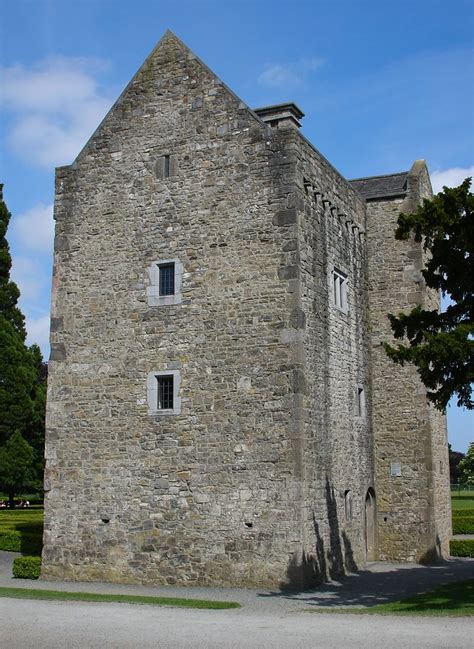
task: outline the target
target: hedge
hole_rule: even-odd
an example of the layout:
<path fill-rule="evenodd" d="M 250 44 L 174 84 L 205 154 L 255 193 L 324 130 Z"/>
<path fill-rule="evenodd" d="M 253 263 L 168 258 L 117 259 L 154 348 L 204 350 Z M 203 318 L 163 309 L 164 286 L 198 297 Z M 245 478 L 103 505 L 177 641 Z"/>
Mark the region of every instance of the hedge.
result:
<path fill-rule="evenodd" d="M 36 556 L 23 556 L 15 559 L 13 563 L 13 575 L 15 578 L 32 579 L 39 579 L 41 568 L 41 558 Z"/>
<path fill-rule="evenodd" d="M 23 532 L 11 530 L 12 531 L 0 532 L 0 550 L 16 552 L 22 552 L 35 555 L 40 555 L 42 548 L 42 538 L 37 534 Z"/>
<path fill-rule="evenodd" d="M 453 519 L 457 518 L 470 517 L 474 517 L 474 509 L 460 509 L 458 510 L 454 510 L 452 511 L 452 515 Z"/>
<path fill-rule="evenodd" d="M 458 540 L 450 540 L 450 552 L 451 556 L 460 557 L 469 557 L 474 558 L 474 539 Z"/>
<path fill-rule="evenodd" d="M 474 517 L 465 517 L 461 518 L 457 518 L 453 519 L 453 534 L 474 534 Z"/>

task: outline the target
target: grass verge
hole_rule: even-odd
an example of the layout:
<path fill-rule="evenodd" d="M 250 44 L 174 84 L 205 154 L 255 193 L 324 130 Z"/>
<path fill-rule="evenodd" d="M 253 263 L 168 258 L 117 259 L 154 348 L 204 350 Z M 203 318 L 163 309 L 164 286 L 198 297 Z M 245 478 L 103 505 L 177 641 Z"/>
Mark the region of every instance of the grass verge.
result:
<path fill-rule="evenodd" d="M 365 608 L 356 608 L 342 607 L 338 608 L 322 607 L 317 612 L 326 612 L 364 614 L 395 615 L 408 616 L 454 616 L 461 617 L 474 615 L 474 580 L 468 580 L 444 585 L 432 591 L 416 596 L 389 603 L 380 604 Z"/>
<path fill-rule="evenodd" d="M 145 596 L 105 594 L 78 592 L 67 592 L 50 590 L 22 588 L 0 587 L 0 597 L 4 597 L 24 599 L 68 601 L 105 602 L 113 602 L 133 604 L 143 604 L 161 606 L 182 607 L 189 608 L 218 610 L 240 608 L 240 604 L 236 602 L 231 602 L 207 600 L 178 598 Z"/>

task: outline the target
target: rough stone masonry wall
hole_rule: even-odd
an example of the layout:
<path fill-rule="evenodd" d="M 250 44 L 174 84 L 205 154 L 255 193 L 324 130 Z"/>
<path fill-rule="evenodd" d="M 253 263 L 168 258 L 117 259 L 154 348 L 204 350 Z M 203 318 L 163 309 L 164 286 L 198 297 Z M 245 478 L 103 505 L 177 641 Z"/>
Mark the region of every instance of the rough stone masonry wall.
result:
<path fill-rule="evenodd" d="M 300 233 L 301 285 L 302 306 L 306 317 L 305 346 L 306 372 L 308 388 L 305 400 L 305 432 L 308 442 L 306 509 L 306 538 L 314 538 L 313 554 L 315 570 L 325 579 L 366 563 L 364 503 L 367 490 L 374 485 L 372 436 L 370 422 L 370 386 L 366 247 L 365 234 L 365 204 L 343 177 L 302 137 L 299 152 L 298 185 L 303 204 Z M 332 273 L 335 268 L 347 276 L 347 312 L 338 309 L 334 301 Z M 362 413 L 358 414 L 357 401 L 359 388 L 364 390 Z M 345 495 L 348 491 L 351 511 L 346 513 Z"/>
<path fill-rule="evenodd" d="M 294 216 L 281 226 L 295 230 L 296 259 L 299 273 L 293 287 L 299 298 L 298 306 L 292 314 L 292 326 L 287 343 L 294 347 L 294 355 L 301 360 L 301 372 L 296 396 L 298 409 L 295 421 L 301 452 L 302 499 L 304 503 L 300 557 L 296 557 L 290 577 L 291 585 L 305 585 L 338 575 L 366 562 L 364 503 L 368 488 L 373 486 L 373 450 L 370 421 L 370 385 L 366 245 L 365 238 L 365 203 L 336 170 L 292 127 L 276 131 L 291 164 L 286 172 L 288 186 L 280 185 L 280 189 L 287 192 Z M 332 273 L 335 267 L 348 276 L 348 312 L 344 313 L 334 305 Z M 358 415 L 356 401 L 359 387 L 364 388 L 366 404 L 362 416 Z M 352 512 L 346 517 L 345 499 L 350 499 Z"/>
<path fill-rule="evenodd" d="M 452 526 L 450 480 L 448 441 L 446 416 L 428 403 L 428 414 L 431 431 L 432 467 L 431 475 L 433 494 L 432 528 L 431 535 L 435 540 L 436 550 L 428 554 L 427 559 L 443 556 L 449 556 L 449 543 L 452 533 Z M 420 202 L 423 198 L 431 199 L 432 191 L 428 170 L 424 164 L 416 163 L 409 178 L 414 194 L 418 193 Z M 440 309 L 440 295 L 438 291 L 430 289 L 423 285 L 423 307 L 427 309 Z M 424 265 L 426 262 L 426 253 L 423 253 Z"/>
<path fill-rule="evenodd" d="M 421 198 L 430 196 L 429 179 L 424 165 L 415 164 L 408 178 L 408 191 L 405 199 L 368 201 L 368 241 L 372 344 L 373 390 L 373 419 L 375 448 L 379 559 L 425 561 L 440 555 L 447 555 L 450 529 L 449 474 L 445 419 L 427 404 L 426 392 L 413 366 L 396 366 L 386 355 L 381 343 L 393 340 L 387 314 L 411 310 L 417 303 L 432 308 L 437 305 L 437 296 L 427 290 L 422 278 L 423 256 L 421 243 L 395 241 L 394 233 L 399 212 L 415 210 Z M 391 475 L 395 472 L 399 464 L 401 475 Z"/>
<path fill-rule="evenodd" d="M 280 226 L 291 208 L 279 187 L 288 159 L 275 137 L 172 34 L 167 36 L 152 54 L 74 164 L 57 171 L 55 259 L 46 451 L 46 487 L 43 577 L 52 578 L 188 584 L 273 585 L 284 583 L 295 552 L 301 545 L 300 474 L 301 449 L 292 425 L 297 417 L 294 396 L 302 377 L 291 340 L 297 311 L 295 231 Z M 183 263 L 182 304 L 162 307 L 147 306 L 148 267 L 155 260 L 177 258 Z M 149 416 L 146 401 L 147 374 L 153 371 L 181 371 L 182 414 L 173 416 Z M 171 177 L 160 180 L 162 155 L 171 156 Z"/>

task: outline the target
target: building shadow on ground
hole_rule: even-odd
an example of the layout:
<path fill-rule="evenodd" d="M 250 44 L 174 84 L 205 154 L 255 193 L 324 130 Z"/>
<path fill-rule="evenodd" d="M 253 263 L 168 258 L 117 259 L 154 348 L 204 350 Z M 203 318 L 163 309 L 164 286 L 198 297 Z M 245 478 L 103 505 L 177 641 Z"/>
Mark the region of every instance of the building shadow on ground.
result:
<path fill-rule="evenodd" d="M 297 601 L 304 601 L 310 606 L 332 607 L 343 606 L 371 606 L 401 599 L 429 591 L 444 583 L 474 579 L 474 559 L 454 559 L 428 566 L 416 564 L 392 564 L 377 562 L 370 564 L 364 569 L 341 577 L 336 581 L 325 583 L 311 589 L 264 591 L 258 593 L 258 597 L 281 598 Z"/>

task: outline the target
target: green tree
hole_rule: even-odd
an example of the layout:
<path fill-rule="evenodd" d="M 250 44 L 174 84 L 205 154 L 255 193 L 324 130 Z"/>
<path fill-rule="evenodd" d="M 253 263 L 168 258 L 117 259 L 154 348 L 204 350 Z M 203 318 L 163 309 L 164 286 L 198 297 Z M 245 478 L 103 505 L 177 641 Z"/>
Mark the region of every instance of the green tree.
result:
<path fill-rule="evenodd" d="M 468 485 L 474 487 L 474 442 L 471 442 L 467 452 L 463 459 L 460 462 L 458 467 L 459 469 L 460 476 L 459 478 L 460 484 Z"/>
<path fill-rule="evenodd" d="M 472 394 L 474 376 L 474 196 L 470 191 L 471 179 L 467 178 L 458 188 L 445 188 L 431 200 L 424 200 L 415 213 L 399 215 L 396 239 L 403 240 L 414 234 L 415 241 L 423 242 L 423 247 L 427 255 L 427 262 L 422 272 L 427 286 L 440 291 L 453 301 L 442 314 L 436 310 L 425 310 L 418 306 L 409 313 L 389 316 L 395 338 L 408 340 L 408 344 L 401 343 L 396 346 L 384 345 L 388 355 L 398 364 L 411 363 L 416 366 L 422 381 L 428 390 L 428 397 L 440 411 L 444 411 L 451 396 L 457 395 L 457 405 L 472 409 L 474 405 Z"/>
<path fill-rule="evenodd" d="M 33 449 L 35 466 L 38 479 L 42 477 L 44 448 L 44 419 L 46 388 L 44 365 L 39 347 L 35 344 L 28 348 L 25 343 L 26 333 L 23 316 L 17 305 L 20 292 L 15 283 L 10 280 L 11 260 L 6 234 L 11 216 L 3 200 L 2 185 L 0 185 L 0 450 L 16 431 L 30 444 Z M 0 472 L 0 483 L 3 478 Z"/>
<path fill-rule="evenodd" d="M 459 484 L 459 464 L 461 460 L 465 457 L 464 453 L 452 450 L 451 444 L 448 444 L 449 460 L 450 476 L 450 480 L 451 484 Z"/>
<path fill-rule="evenodd" d="M 20 294 L 19 290 L 16 284 L 10 280 L 11 260 L 8 243 L 6 239 L 6 234 L 11 216 L 3 199 L 3 185 L 0 184 L 0 316 L 8 321 L 22 340 L 24 341 L 26 337 L 26 333 L 24 325 L 24 317 L 17 305 Z"/>
<path fill-rule="evenodd" d="M 35 453 L 33 449 L 23 437 L 19 431 L 15 431 L 9 438 L 4 446 L 0 448 L 0 488 L 8 494 L 10 507 L 14 509 L 14 496 L 24 489 L 33 488 L 38 488 L 35 466 Z"/>

